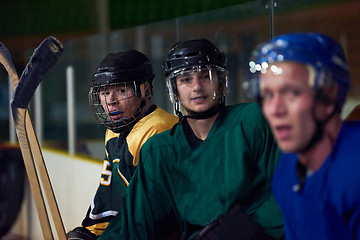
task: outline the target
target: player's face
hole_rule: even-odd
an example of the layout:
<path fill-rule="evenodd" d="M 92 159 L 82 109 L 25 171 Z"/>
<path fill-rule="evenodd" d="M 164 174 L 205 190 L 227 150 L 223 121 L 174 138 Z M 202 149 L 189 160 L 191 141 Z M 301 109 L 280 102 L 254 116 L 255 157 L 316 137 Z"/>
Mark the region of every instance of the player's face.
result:
<path fill-rule="evenodd" d="M 209 71 L 206 67 L 200 71 L 191 71 L 180 74 L 176 77 L 176 82 L 180 100 L 187 114 L 193 112 L 199 113 L 204 112 L 208 110 L 219 103 L 219 96 L 220 96 L 218 88 L 219 85 L 217 75 L 215 70 Z"/>
<path fill-rule="evenodd" d="M 305 64 L 290 62 L 283 62 L 273 65 L 273 71 L 269 68 L 265 74 L 261 74 L 260 82 L 261 94 L 263 101 L 262 109 L 269 123 L 273 133 L 281 150 L 285 152 L 296 152 L 304 148 L 309 142 L 315 130 L 315 124 L 312 113 L 314 97 L 314 93 L 309 84 L 309 72 Z"/>
<path fill-rule="evenodd" d="M 118 85 L 106 86 L 100 90 L 100 98 L 101 104 L 103 108 L 109 117 L 112 121 L 116 121 L 125 118 L 127 119 L 134 115 L 140 106 L 141 98 L 134 96 L 133 89 L 130 85 L 122 84 L 116 84 Z"/>

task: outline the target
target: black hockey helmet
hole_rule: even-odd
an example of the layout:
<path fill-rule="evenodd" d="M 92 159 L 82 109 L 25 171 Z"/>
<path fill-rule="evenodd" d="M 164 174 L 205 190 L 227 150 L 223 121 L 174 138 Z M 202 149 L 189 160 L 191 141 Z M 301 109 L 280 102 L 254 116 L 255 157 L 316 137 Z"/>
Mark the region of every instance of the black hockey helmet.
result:
<path fill-rule="evenodd" d="M 170 50 L 167 58 L 163 66 L 163 70 L 166 77 L 167 77 L 174 71 L 178 69 L 188 68 L 192 66 L 197 66 L 216 65 L 226 69 L 226 59 L 224 53 L 220 52 L 218 48 L 212 43 L 206 39 L 195 39 L 197 40 L 182 41 L 174 45 Z"/>
<path fill-rule="evenodd" d="M 142 53 L 136 50 L 127 50 L 129 51 L 108 54 L 100 63 L 92 78 L 92 86 L 89 92 L 89 101 L 96 119 L 98 123 L 115 132 L 130 131 L 137 121 L 143 116 L 146 103 L 143 99 L 138 109 L 133 115 L 128 118 L 124 118 L 114 121 L 109 116 L 109 112 L 105 104 L 100 101 L 100 92 L 109 87 L 113 87 L 117 88 L 121 86 L 127 88 L 131 88 L 132 94 L 128 97 L 121 100 L 125 100 L 130 97 L 149 97 L 152 93 L 153 81 L 155 76 L 152 69 L 152 66 L 148 58 Z M 144 85 L 150 86 L 145 89 Z M 106 100 L 108 105 L 109 100 Z"/>
<path fill-rule="evenodd" d="M 92 80 L 92 86 L 106 85 L 108 84 L 115 83 L 130 82 L 134 81 L 138 84 L 145 83 L 149 83 L 151 90 L 153 86 L 153 80 L 155 76 L 152 69 L 152 66 L 148 58 L 142 53 L 136 50 L 129 50 L 125 52 L 113 53 L 108 54 L 101 62 L 98 68 L 94 74 Z"/>

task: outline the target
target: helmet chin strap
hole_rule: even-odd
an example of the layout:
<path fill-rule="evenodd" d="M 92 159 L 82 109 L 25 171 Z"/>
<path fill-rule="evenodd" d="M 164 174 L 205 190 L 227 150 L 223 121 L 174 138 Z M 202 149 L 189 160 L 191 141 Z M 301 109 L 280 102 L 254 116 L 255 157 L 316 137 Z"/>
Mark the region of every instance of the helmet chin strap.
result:
<path fill-rule="evenodd" d="M 312 137 L 306 146 L 299 151 L 297 152 L 302 153 L 304 153 L 310 150 L 313 146 L 313 145 L 319 141 L 324 133 L 324 127 L 327 122 L 332 118 L 337 111 L 337 107 L 335 107 L 333 111 L 326 119 L 322 120 L 318 120 L 316 119 L 315 106 L 315 102 L 320 98 L 321 92 L 322 91 L 317 91 L 316 96 L 315 94 L 312 110 L 313 119 L 315 123 L 315 130 L 313 135 L 312 136 Z"/>
<path fill-rule="evenodd" d="M 221 111 L 225 106 L 223 103 L 212 107 L 206 111 L 204 112 L 198 113 L 194 112 L 190 115 L 186 115 L 182 117 L 184 118 L 199 119 L 207 119 L 212 117 Z"/>
<path fill-rule="evenodd" d="M 171 130 L 170 135 L 173 136 L 177 125 L 181 124 L 183 120 L 187 118 L 196 119 L 206 119 L 210 118 L 214 116 L 218 113 L 225 108 L 225 102 L 224 97 L 222 97 L 219 104 L 215 106 L 211 107 L 211 108 L 204 112 L 199 113 L 193 112 L 192 115 L 183 115 L 179 109 L 179 105 L 175 105 L 175 112 L 179 119 L 178 123 L 177 123 L 173 126 Z"/>

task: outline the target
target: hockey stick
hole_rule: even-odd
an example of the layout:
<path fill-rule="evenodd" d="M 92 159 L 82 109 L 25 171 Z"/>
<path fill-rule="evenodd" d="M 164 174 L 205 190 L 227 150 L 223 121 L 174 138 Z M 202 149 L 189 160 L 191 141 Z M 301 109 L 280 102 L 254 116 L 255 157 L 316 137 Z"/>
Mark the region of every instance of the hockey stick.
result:
<path fill-rule="evenodd" d="M 28 135 L 27 128 L 27 118 L 29 119 L 27 108 L 32 96 L 48 70 L 53 66 L 61 54 L 62 52 L 62 46 L 60 42 L 52 36 L 43 41 L 35 51 L 21 76 L 17 87 L 15 91 L 13 100 L 11 104 L 17 133 L 21 149 L 24 149 L 24 159 L 28 158 L 31 162 L 31 151 L 32 151 L 43 188 L 59 239 L 65 239 L 65 232 L 59 211 L 44 161 L 37 139 L 35 132 Z M 33 172 L 34 176 L 37 172 Z M 41 196 L 42 200 L 45 197 Z M 39 198 L 38 201 L 42 201 Z M 29 147 L 29 142 L 31 146 Z"/>
<path fill-rule="evenodd" d="M 53 66 L 61 54 L 62 52 L 62 46 L 60 42 L 53 37 L 49 37 L 43 41 L 35 51 L 21 76 L 19 83 L 15 91 L 12 103 L 12 109 L 15 121 L 15 124 L 21 149 L 22 149 L 24 161 L 31 162 L 35 157 L 36 167 L 28 173 L 29 181 L 35 181 L 34 185 L 39 184 L 37 179 L 36 168 L 38 169 L 38 174 L 40 177 L 43 188 L 59 239 L 65 239 L 65 232 L 54 194 L 39 145 L 28 114 L 27 107 L 32 96 L 48 70 Z M 44 202 L 41 192 L 39 194 L 33 194 L 35 201 L 41 205 L 40 202 Z M 32 157 L 31 150 L 33 154 Z"/>
<path fill-rule="evenodd" d="M 25 153 L 23 150 L 22 153 L 29 181 L 32 194 L 35 200 L 35 205 L 37 209 L 42 230 L 44 239 L 53 239 L 50 224 L 47 213 L 44 198 L 43 200 L 40 184 L 36 171 L 35 164 L 31 152 L 26 153 L 27 158 L 24 158 Z M 10 53 L 8 49 L 0 42 L 0 61 L 5 68 L 8 73 L 14 89 L 16 89 L 19 79 Z M 29 131 L 29 135 L 34 135 L 35 133 L 29 116 L 27 111 L 25 118 L 26 118 L 26 126 Z"/>

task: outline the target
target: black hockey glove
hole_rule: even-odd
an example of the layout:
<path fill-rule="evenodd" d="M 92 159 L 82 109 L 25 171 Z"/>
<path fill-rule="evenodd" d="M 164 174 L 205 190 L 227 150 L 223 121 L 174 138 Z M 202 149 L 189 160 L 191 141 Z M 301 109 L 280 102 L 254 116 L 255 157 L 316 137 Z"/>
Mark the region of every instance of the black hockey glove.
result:
<path fill-rule="evenodd" d="M 76 228 L 66 234 L 66 236 L 67 240 L 96 240 L 97 238 L 97 236 L 89 231 L 89 230 L 83 227 L 76 227 Z"/>
<path fill-rule="evenodd" d="M 241 206 L 237 204 L 229 210 L 229 212 L 225 215 L 221 215 L 216 219 L 209 223 L 206 227 L 201 230 L 196 239 L 197 240 L 261 240 L 269 240 L 273 239 L 273 238 L 264 234 L 257 222 L 254 221 L 250 216 L 246 214 Z"/>

